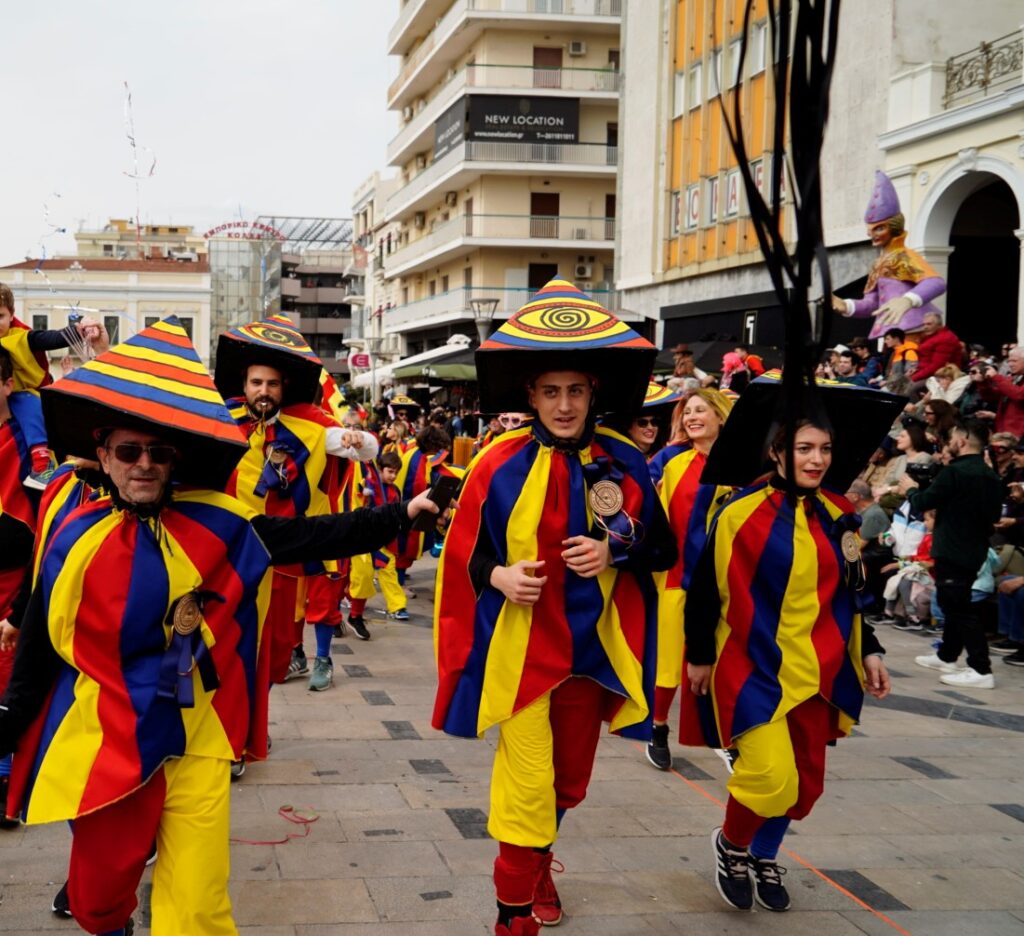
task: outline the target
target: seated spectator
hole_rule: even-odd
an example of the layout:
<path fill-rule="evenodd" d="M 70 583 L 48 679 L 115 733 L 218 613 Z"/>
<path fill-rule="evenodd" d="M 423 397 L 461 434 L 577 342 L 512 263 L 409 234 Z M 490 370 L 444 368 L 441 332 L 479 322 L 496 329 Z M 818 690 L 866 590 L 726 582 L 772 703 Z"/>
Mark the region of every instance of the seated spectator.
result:
<path fill-rule="evenodd" d="M 930 312 L 925 314 L 923 321 L 922 338 L 917 349 L 918 365 L 913 377 L 911 392 L 919 396 L 925 391 L 927 378 L 931 377 L 941 368 L 947 364 L 955 364 L 959 367 L 963 359 L 963 351 L 960 340 L 951 329 L 945 326 L 939 313 Z"/>
<path fill-rule="evenodd" d="M 994 418 L 994 427 L 997 432 L 1010 432 L 1019 437 L 1024 435 L 1024 349 L 1015 345 L 1009 352 L 1006 361 L 1007 375 L 1000 374 L 992 365 L 986 367 L 984 380 L 981 386 L 981 394 L 990 403 L 990 408 L 977 415 Z M 991 404 L 995 404 L 995 410 L 991 409 Z"/>
<path fill-rule="evenodd" d="M 731 391 L 738 394 L 742 393 L 750 381 L 750 373 L 737 353 L 733 352 L 728 352 L 723 355 L 722 362 L 722 375 L 719 381 L 719 389 Z"/>
<path fill-rule="evenodd" d="M 935 519 L 935 510 L 926 510 L 922 518 L 926 531 L 914 555 L 908 560 L 897 560 L 880 569 L 883 574 L 890 572 L 894 573 L 884 586 L 885 610 L 881 617 L 873 620 L 879 623 L 887 623 L 899 630 L 921 631 L 930 620 L 932 600 L 935 593 L 935 582 L 931 572 L 934 563 L 931 556 L 932 536 Z"/>
<path fill-rule="evenodd" d="M 1008 544 L 1001 549 L 995 573 L 998 579 L 998 631 L 1001 637 L 990 645 L 990 652 L 1003 656 L 1006 663 L 1016 666 L 1024 666 L 1024 549 Z"/>
<path fill-rule="evenodd" d="M 865 572 L 865 607 L 880 610 L 883 604 L 882 592 L 885 578 L 881 575 L 881 568 L 894 560 L 891 545 L 882 542 L 882 537 L 891 527 L 890 517 L 875 500 L 870 487 L 866 481 L 859 479 L 852 482 L 846 496 L 863 519 L 858 533 L 861 541 L 861 557 Z"/>
<path fill-rule="evenodd" d="M 1014 453 L 1019 441 L 1016 435 L 1006 432 L 996 432 L 991 435 L 988 450 L 988 458 L 991 466 L 996 472 L 1003 484 L 1004 500 L 1009 496 L 1009 482 L 1014 479 L 1015 466 Z"/>
<path fill-rule="evenodd" d="M 931 450 L 931 446 L 921 423 L 916 420 L 904 418 L 902 427 L 896 438 L 895 445 L 898 454 L 888 462 L 881 480 L 873 486 L 872 494 L 880 503 L 883 508 L 894 509 L 903 501 L 903 497 L 899 492 L 899 482 L 907 473 L 907 465 L 930 466 L 934 460 Z"/>
<path fill-rule="evenodd" d="M 926 401 L 935 400 L 942 400 L 951 404 L 956 405 L 971 383 L 971 379 L 969 375 L 963 373 L 956 364 L 947 364 L 935 372 L 934 376 L 927 379 L 926 384 L 927 388 Z"/>
<path fill-rule="evenodd" d="M 988 404 L 983 394 L 986 368 L 992 365 L 992 361 L 984 358 L 978 358 L 971 361 L 968 371 L 969 384 L 956 402 L 961 420 L 971 418 L 988 420 L 994 420 L 996 414 L 988 409 Z"/>
<path fill-rule="evenodd" d="M 869 386 L 868 380 L 857 371 L 858 359 L 854 351 L 848 349 L 838 353 L 832 366 L 835 379 L 839 382 L 865 387 Z"/>
<path fill-rule="evenodd" d="M 673 350 L 674 368 L 673 376 L 665 383 L 669 388 L 684 391 L 689 391 L 711 386 L 714 382 L 714 378 L 696 366 L 693 352 L 681 345 L 677 345 Z"/>
<path fill-rule="evenodd" d="M 885 388 L 897 393 L 907 393 L 918 364 L 918 346 L 916 342 L 907 339 L 904 330 L 897 328 L 890 328 L 884 335 L 883 342 L 888 354 L 885 372 Z"/>
<path fill-rule="evenodd" d="M 931 400 L 921 405 L 921 412 L 925 425 L 925 433 L 931 445 L 937 449 L 943 446 L 950 432 L 958 423 L 958 417 L 956 408 L 944 400 Z"/>
<path fill-rule="evenodd" d="M 751 354 L 748 348 L 744 346 L 738 346 L 733 350 L 741 359 L 749 372 L 751 380 L 765 373 L 766 367 L 761 357 L 756 354 Z"/>
<path fill-rule="evenodd" d="M 850 341 L 850 348 L 856 356 L 858 372 L 870 386 L 878 386 L 884 381 L 884 377 L 881 358 L 875 351 L 873 345 L 865 338 L 859 337 Z"/>

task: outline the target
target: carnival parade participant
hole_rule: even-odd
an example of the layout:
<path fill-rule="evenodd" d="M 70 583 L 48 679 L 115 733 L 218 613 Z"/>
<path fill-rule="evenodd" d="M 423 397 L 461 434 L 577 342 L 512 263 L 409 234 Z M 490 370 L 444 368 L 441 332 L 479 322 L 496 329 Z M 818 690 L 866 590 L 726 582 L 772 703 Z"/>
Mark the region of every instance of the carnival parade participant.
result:
<path fill-rule="evenodd" d="M 683 699 L 681 742 L 738 749 L 723 826 L 713 832 L 717 888 L 725 901 L 738 909 L 750 909 L 754 899 L 769 910 L 786 911 L 791 903 L 775 859 L 790 821 L 807 816 L 823 789 L 826 745 L 847 734 L 860 716 L 864 690 L 881 699 L 890 691 L 881 648 L 870 627 L 862 623 L 855 592 L 863 584 L 856 530 L 861 520 L 846 499 L 822 486 L 826 479 L 845 490 L 906 400 L 870 389 L 838 385 L 798 399 L 799 415 L 780 418 L 778 385 L 764 377 L 754 382 L 735 407 L 708 461 L 703 481 L 745 486 L 717 515 L 687 591 L 684 621 L 686 676 L 691 693 Z M 760 470 L 765 449 L 775 473 L 747 487 Z"/>
<path fill-rule="evenodd" d="M 451 440 L 444 431 L 434 426 L 428 426 L 417 433 L 413 442 L 401 455 L 401 466 L 394 481 L 403 498 L 411 498 L 428 489 L 435 483 L 440 468 L 447 458 Z M 413 564 L 433 542 L 433 531 L 411 530 L 399 536 L 396 566 L 399 583 L 405 587 L 407 573 Z M 416 595 L 412 589 L 406 589 L 406 596 L 414 599 Z"/>
<path fill-rule="evenodd" d="M 671 434 L 673 414 L 677 403 L 683 398 L 683 392 L 670 389 L 651 380 L 648 385 L 642 405 L 636 412 L 607 414 L 601 420 L 601 424 L 613 429 L 631 440 L 650 462 L 664 447 Z"/>
<path fill-rule="evenodd" d="M 677 551 L 641 454 L 623 435 L 594 425 L 596 410 L 639 406 L 656 349 L 569 282 L 554 279 L 494 334 L 476 352 L 482 408 L 490 412 L 533 410 L 535 420 L 496 439 L 476 458 L 468 472 L 439 566 L 434 630 L 440 681 L 432 724 L 450 734 L 474 739 L 498 725 L 488 830 L 500 845 L 493 874 L 499 911 L 495 934 L 523 936 L 560 922 L 563 911 L 551 877 L 553 843 L 563 814 L 584 800 L 604 719 L 614 731 L 648 740 L 656 639 L 655 594 L 651 572 L 671 566 Z"/>
<path fill-rule="evenodd" d="M 245 755 L 265 756 L 265 726 L 256 715 L 262 692 L 256 674 L 262 616 L 269 596 L 268 569 L 271 563 L 295 563 L 366 551 L 388 541 L 421 510 L 437 510 L 428 500 L 324 518 L 260 516 L 220 490 L 247 446 L 179 323 L 173 318 L 155 324 L 42 392 L 48 436 L 58 455 L 92 456 L 100 461 L 107 494 L 95 496 L 63 515 L 38 560 L 35 587 L 21 628 L 14 671 L 0 711 L 0 756 L 17 747 L 10 794 L 28 824 L 74 820 L 68 892 L 72 911 L 85 932 L 117 936 L 130 931 L 137 886 L 155 838 L 159 848 L 151 890 L 153 934 L 236 934 L 227 890 L 230 762 Z"/>
<path fill-rule="evenodd" d="M 673 568 L 655 575 L 659 598 L 658 613 L 658 658 L 652 738 L 646 749 L 647 760 L 658 769 L 669 770 L 673 764 L 668 740 L 670 708 L 681 681 L 683 662 L 683 625 L 687 593 L 695 564 L 702 550 L 713 515 L 731 494 L 731 488 L 701 483 L 701 476 L 708 456 L 732 408 L 732 401 L 713 388 L 689 392 L 677 405 L 679 422 L 691 445 L 665 463 L 657 486 L 660 499 L 679 547 L 679 556 Z"/>
<path fill-rule="evenodd" d="M 14 316 L 14 293 L 7 285 L 0 283 L 0 344 L 11 356 L 14 368 L 14 388 L 7 403 L 18 422 L 32 461 L 31 471 L 24 480 L 25 485 L 40 491 L 44 488 L 53 470 L 38 394 L 39 389 L 53 382 L 46 351 L 68 348 L 76 341 L 87 341 L 97 354 L 108 349 L 110 341 L 102 324 L 88 316 L 62 330 L 32 330 Z"/>
<path fill-rule="evenodd" d="M 946 291 L 946 283 L 919 254 L 906 246 L 905 218 L 901 212 L 899 199 L 892 182 L 885 173 L 876 170 L 873 189 L 864 218 L 872 244 L 882 250 L 869 274 L 863 297 L 858 300 L 832 298 L 833 310 L 845 316 L 875 317 L 869 337 L 877 340 L 895 326 L 908 335 L 922 330 L 925 315 L 930 312 L 942 315 L 932 302 Z"/>
<path fill-rule="evenodd" d="M 268 319 L 230 330 L 219 337 L 214 380 L 248 440 L 249 452 L 239 461 L 226 490 L 254 510 L 272 516 L 319 516 L 331 512 L 329 456 L 360 459 L 375 457 L 378 443 L 369 433 L 345 430 L 320 405 L 322 363 L 286 316 L 272 316 Z M 303 576 L 325 572 L 322 562 L 303 566 L 275 569 L 268 622 L 269 632 L 269 684 L 310 672 L 303 646 L 303 625 L 295 619 L 297 581 Z M 315 675 L 329 680 L 330 658 L 314 660 Z M 325 571 L 336 572 L 337 564 L 331 561 Z"/>

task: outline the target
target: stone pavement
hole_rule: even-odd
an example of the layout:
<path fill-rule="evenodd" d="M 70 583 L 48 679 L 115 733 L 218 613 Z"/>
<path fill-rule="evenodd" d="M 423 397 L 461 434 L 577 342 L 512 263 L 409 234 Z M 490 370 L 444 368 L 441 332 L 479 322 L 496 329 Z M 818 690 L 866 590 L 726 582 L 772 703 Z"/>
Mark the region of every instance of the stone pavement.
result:
<path fill-rule="evenodd" d="M 645 762 L 639 745 L 609 736 L 602 740 L 588 800 L 567 816 L 556 851 L 567 870 L 556 879 L 566 909 L 564 936 L 650 936 L 654 934 L 784 934 L 788 936 L 1024 934 L 1024 672 L 995 661 L 996 691 L 950 692 L 911 659 L 929 646 L 922 635 L 882 633 L 895 679 L 892 700 L 866 706 L 863 727 L 831 753 L 825 794 L 810 818 L 795 825 L 782 858 L 795 908 L 786 914 L 742 913 L 726 909 L 712 884 L 709 832 L 721 821 L 726 775 L 723 763 L 712 751 L 676 747 L 676 773 L 658 773 Z M 413 570 L 420 597 L 410 603 L 411 623 L 386 622 L 371 610 L 372 641 L 335 640 L 335 686 L 326 693 L 309 693 L 303 680 L 275 689 L 271 715 L 274 750 L 268 763 L 253 765 L 233 790 L 233 835 L 262 842 L 303 830 L 278 816 L 283 805 L 317 812 L 308 836 L 280 845 L 233 845 L 232 895 L 237 921 L 243 936 L 482 936 L 492 930 L 494 907 L 489 873 L 496 849 L 484 829 L 492 742 L 448 739 L 429 727 L 434 685 L 429 596 L 432 562 Z M 0 933 L 78 933 L 74 922 L 54 919 L 47 908 L 66 871 L 68 832 L 62 825 L 0 832 Z M 148 922 L 148 872 L 136 916 Z"/>

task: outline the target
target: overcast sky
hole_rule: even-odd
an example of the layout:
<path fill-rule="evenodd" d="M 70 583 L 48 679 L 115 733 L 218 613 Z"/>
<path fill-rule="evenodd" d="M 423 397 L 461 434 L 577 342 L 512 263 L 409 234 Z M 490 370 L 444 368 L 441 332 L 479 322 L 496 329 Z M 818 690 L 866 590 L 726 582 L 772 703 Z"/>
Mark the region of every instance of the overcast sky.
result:
<path fill-rule="evenodd" d="M 351 216 L 352 191 L 376 168 L 384 170 L 386 142 L 397 130 L 396 116 L 386 110 L 386 89 L 397 64 L 385 54 L 386 34 L 398 11 L 398 0 L 176 0 L 170 2 L 52 0 L 44 4 L 10 4 L 5 10 L 0 106 L 3 148 L 0 158 L 0 265 L 75 249 L 71 236 L 51 235 L 53 226 L 97 228 L 109 217 L 133 217 L 136 210 L 135 183 L 124 174 L 134 167 L 124 119 L 124 81 L 130 83 L 141 172 L 148 173 L 154 153 L 157 168 L 140 183 L 141 222 L 191 224 L 201 232 L 219 222 L 265 214 Z"/>

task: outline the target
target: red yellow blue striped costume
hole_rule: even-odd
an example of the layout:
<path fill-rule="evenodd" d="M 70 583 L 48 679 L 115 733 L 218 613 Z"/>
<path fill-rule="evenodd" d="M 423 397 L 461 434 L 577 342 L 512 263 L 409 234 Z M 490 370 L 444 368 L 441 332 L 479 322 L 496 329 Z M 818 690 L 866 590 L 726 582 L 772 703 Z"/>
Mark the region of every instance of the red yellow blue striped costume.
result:
<path fill-rule="evenodd" d="M 447 451 L 442 451 L 428 455 L 421 451 L 414 440 L 400 454 L 402 464 L 395 481 L 403 499 L 410 499 L 430 488 L 436 480 L 436 471 L 447 457 Z M 408 568 L 423 554 L 425 535 L 422 531 L 411 530 L 399 536 L 397 558 L 398 568 Z"/>
<path fill-rule="evenodd" d="M 851 527 L 852 506 L 842 497 L 821 488 L 794 497 L 767 480 L 740 492 L 717 516 L 687 597 L 686 636 L 688 662 L 713 665 L 709 696 L 684 695 L 681 742 L 739 749 L 740 756 L 729 784 L 731 814 L 733 800 L 754 816 L 800 818 L 808 813 L 822 789 L 825 743 L 848 733 L 859 717 L 863 701 L 861 622 L 852 590 L 844 581 L 845 564 L 840 548 L 840 534 Z M 797 747 L 796 761 L 783 771 L 759 770 L 758 765 L 775 762 Z M 787 746 L 794 731 L 804 738 L 800 745 Z"/>

